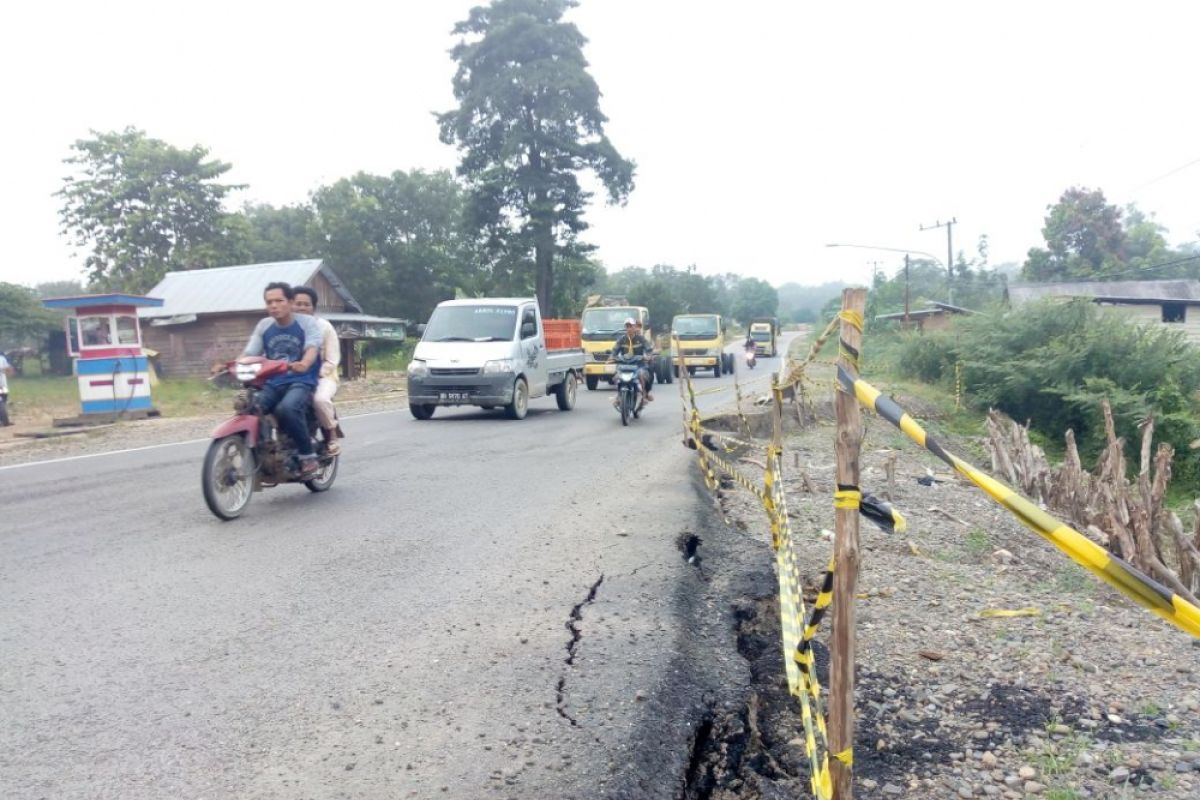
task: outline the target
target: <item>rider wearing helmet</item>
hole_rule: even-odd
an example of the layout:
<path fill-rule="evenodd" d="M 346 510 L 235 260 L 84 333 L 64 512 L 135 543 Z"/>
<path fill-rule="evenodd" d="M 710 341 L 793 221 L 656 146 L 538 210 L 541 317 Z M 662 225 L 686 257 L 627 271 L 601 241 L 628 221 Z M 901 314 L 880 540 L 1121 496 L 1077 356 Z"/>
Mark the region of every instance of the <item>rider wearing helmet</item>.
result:
<path fill-rule="evenodd" d="M 650 390 L 650 374 L 645 364 L 646 360 L 652 355 L 653 349 L 651 345 L 637 330 L 637 322 L 632 318 L 626 318 L 624 322 L 625 333 L 616 341 L 612 352 L 615 359 L 616 354 L 639 356 L 643 359 L 643 363 L 639 367 L 639 379 L 643 397 L 645 402 L 650 402 L 654 400 Z M 614 405 L 618 402 L 614 398 Z"/>

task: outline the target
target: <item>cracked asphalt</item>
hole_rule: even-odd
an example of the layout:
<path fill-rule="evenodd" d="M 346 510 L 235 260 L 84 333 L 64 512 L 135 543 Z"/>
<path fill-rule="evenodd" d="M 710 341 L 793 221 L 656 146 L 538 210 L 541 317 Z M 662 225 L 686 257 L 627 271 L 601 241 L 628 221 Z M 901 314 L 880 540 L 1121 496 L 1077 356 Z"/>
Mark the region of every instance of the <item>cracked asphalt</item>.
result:
<path fill-rule="evenodd" d="M 204 507 L 198 480 L 205 444 L 192 443 L 0 470 L 0 798 L 564 798 L 680 796 L 696 729 L 712 708 L 749 679 L 736 655 L 729 599 L 771 571 L 761 552 L 745 552 L 695 479 L 694 454 L 680 446 L 678 386 L 661 386 L 643 418 L 622 429 L 608 391 L 580 392 L 577 409 L 565 414 L 543 399 L 521 423 L 473 409 L 440 410 L 430 422 L 415 422 L 405 410 L 349 418 L 341 476 L 326 495 L 286 486 L 258 494 L 243 519 L 221 524 Z M 705 572 L 684 560 L 687 541 L 697 536 Z M 703 399 L 714 408 L 725 394 Z"/>

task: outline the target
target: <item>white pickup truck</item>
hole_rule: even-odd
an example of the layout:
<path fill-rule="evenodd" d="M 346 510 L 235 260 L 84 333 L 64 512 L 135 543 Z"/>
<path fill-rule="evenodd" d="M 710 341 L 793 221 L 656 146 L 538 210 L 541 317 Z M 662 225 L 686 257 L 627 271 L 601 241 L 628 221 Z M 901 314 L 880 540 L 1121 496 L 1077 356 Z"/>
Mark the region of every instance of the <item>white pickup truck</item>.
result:
<path fill-rule="evenodd" d="M 411 414 L 418 420 L 430 420 L 438 406 L 469 405 L 490 409 L 502 406 L 510 419 L 524 419 L 529 400 L 553 394 L 561 411 L 574 408 L 577 388 L 586 359 L 576 331 L 573 342 L 565 342 L 557 335 L 549 349 L 538 302 L 530 298 L 475 298 L 440 302 L 423 331 L 408 368 L 408 391 Z"/>

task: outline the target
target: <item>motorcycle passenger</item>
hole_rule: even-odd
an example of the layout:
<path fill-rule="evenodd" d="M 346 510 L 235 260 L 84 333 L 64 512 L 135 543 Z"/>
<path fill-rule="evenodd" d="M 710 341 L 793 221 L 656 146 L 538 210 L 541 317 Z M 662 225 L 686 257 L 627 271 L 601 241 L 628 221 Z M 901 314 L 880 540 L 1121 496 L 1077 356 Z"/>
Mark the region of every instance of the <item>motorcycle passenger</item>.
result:
<path fill-rule="evenodd" d="M 314 319 L 322 332 L 322 343 L 320 354 L 321 363 L 318 383 L 313 396 L 313 404 L 319 424 L 323 430 L 327 454 L 332 455 L 340 454 L 337 429 L 338 425 L 333 399 L 338 389 L 338 367 L 340 363 L 340 344 L 336 333 L 330 321 L 315 315 L 317 296 L 315 289 L 305 286 L 294 286 L 293 312 L 303 315 L 307 315 Z"/>
<path fill-rule="evenodd" d="M 618 354 L 629 356 L 638 356 L 642 358 L 638 371 L 640 385 L 644 402 L 650 402 L 654 400 L 650 391 L 650 374 L 645 365 L 645 361 L 652 353 L 652 347 L 647 341 L 637 330 L 637 322 L 632 318 L 626 318 L 624 322 L 625 333 L 615 344 L 612 352 L 614 357 Z M 614 406 L 618 405 L 619 399 L 614 397 Z"/>
<path fill-rule="evenodd" d="M 282 429 L 294 443 L 300 459 L 300 474 L 307 475 L 317 471 L 318 467 L 308 428 L 307 416 L 318 381 L 320 363 L 318 355 L 322 344 L 322 333 L 313 316 L 293 314 L 294 291 L 288 283 L 272 282 L 264 288 L 264 298 L 269 316 L 258 323 L 245 348 L 243 356 L 264 356 L 270 359 L 289 362 L 289 373 L 270 378 L 255 397 L 255 403 L 261 413 L 274 413 Z"/>
<path fill-rule="evenodd" d="M 757 346 L 755 341 L 749 332 L 743 346 L 745 351 L 755 351 Z"/>

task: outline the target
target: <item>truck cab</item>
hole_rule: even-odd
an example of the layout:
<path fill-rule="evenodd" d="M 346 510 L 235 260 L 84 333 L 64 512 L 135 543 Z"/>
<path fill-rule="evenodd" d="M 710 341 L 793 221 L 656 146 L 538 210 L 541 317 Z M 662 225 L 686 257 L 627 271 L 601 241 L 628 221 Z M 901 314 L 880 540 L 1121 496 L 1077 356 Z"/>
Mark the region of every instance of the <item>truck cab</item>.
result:
<path fill-rule="evenodd" d="M 543 320 L 535 298 L 477 298 L 440 302 L 423 331 L 407 370 L 410 411 L 417 420 L 429 420 L 438 406 L 471 405 L 486 409 L 503 407 L 510 418 L 524 419 L 529 400 L 554 394 L 562 411 L 574 408 L 578 380 L 584 368 L 584 353 L 579 344 L 579 326 L 575 320 Z"/>
<path fill-rule="evenodd" d="M 631 318 L 641 323 L 643 336 L 652 341 L 650 326 L 649 312 L 646 307 L 621 305 L 591 307 L 584 310 L 581 319 L 581 338 L 586 357 L 584 369 L 584 379 L 589 390 L 596 390 L 601 380 L 611 382 L 615 373 L 615 364 L 608 363 L 614 344 L 624 333 L 624 320 Z"/>
<path fill-rule="evenodd" d="M 715 377 L 733 371 L 732 357 L 724 352 L 724 341 L 725 323 L 719 314 L 685 314 L 674 317 L 671 328 L 673 370 L 677 376 L 680 369 L 686 369 L 693 374 L 699 369 L 712 369 Z"/>
<path fill-rule="evenodd" d="M 779 330 L 777 318 L 754 318 L 749 325 L 749 336 L 755 341 L 755 355 L 773 357 L 778 354 L 778 336 Z"/>

